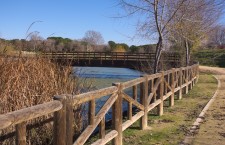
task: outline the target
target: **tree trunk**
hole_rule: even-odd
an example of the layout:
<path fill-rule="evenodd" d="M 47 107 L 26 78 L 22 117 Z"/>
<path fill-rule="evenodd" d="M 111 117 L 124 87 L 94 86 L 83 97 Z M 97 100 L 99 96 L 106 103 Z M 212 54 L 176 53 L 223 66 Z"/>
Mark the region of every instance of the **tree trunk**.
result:
<path fill-rule="evenodd" d="M 159 37 L 158 44 L 157 42 L 156 49 L 155 57 L 154 66 L 154 73 L 157 73 L 158 72 L 158 68 L 161 55 L 162 47 L 162 37 Z"/>
<path fill-rule="evenodd" d="M 190 51 L 188 41 L 189 40 L 185 40 L 186 56 L 186 66 L 188 66 L 190 62 Z"/>

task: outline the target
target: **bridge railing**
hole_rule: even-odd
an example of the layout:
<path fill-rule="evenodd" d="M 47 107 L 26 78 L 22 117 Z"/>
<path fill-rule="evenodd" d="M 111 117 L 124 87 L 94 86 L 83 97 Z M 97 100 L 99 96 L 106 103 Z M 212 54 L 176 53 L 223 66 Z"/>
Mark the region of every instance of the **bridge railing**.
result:
<path fill-rule="evenodd" d="M 54 52 L 50 53 L 44 53 L 45 56 L 55 59 L 64 59 L 81 60 L 122 60 L 126 61 L 130 60 L 137 61 L 145 61 L 154 60 L 155 58 L 155 53 L 140 53 L 114 52 L 81 52 L 63 53 Z M 164 53 L 163 52 L 162 57 L 166 57 L 166 60 L 169 61 L 175 61 L 173 62 L 179 61 L 180 57 L 180 55 L 176 53 Z"/>
<path fill-rule="evenodd" d="M 106 88 L 77 95 L 62 95 L 54 97 L 55 101 L 50 102 L 46 104 L 42 104 L 6 114 L 0 115 L 0 129 L 8 127 L 12 125 L 17 125 L 16 130 L 17 144 L 24 145 L 26 142 L 26 138 L 25 121 L 54 112 L 54 144 L 59 145 L 72 144 L 77 145 L 81 145 L 89 141 L 91 135 L 98 130 L 100 138 L 90 143 L 94 145 L 105 144 L 111 141 L 116 145 L 122 145 L 123 131 L 125 130 L 135 122 L 140 119 L 140 129 L 146 129 L 148 125 L 148 112 L 157 107 L 158 116 L 163 114 L 164 101 L 169 99 L 170 106 L 174 106 L 174 95 L 177 94 L 178 99 L 182 99 L 182 94 L 188 92 L 198 80 L 198 64 L 196 64 L 191 66 L 179 68 L 175 68 L 155 74 L 149 75 L 145 75 L 142 77 L 121 83 L 114 83 L 113 86 Z M 74 131 L 73 128 L 73 106 L 88 103 L 88 125 L 77 139 L 73 140 Z M 112 114 L 112 125 L 110 129 L 108 126 L 106 130 L 106 121 L 107 123 L 106 114 Z M 100 109 L 97 109 L 97 105 L 100 98 L 106 101 L 101 105 Z M 124 106 L 127 106 L 127 113 L 124 118 L 123 114 L 125 110 Z"/>

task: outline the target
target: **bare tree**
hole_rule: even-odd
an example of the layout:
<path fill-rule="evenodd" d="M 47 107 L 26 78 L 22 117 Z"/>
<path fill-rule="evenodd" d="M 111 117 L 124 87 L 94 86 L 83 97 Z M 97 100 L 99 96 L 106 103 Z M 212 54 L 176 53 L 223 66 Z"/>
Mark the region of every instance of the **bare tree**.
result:
<path fill-rule="evenodd" d="M 218 47 L 223 47 L 224 44 L 225 46 L 225 26 L 220 25 L 216 25 L 218 26 L 215 26 L 209 36 L 208 40 L 208 44 L 211 45 Z"/>
<path fill-rule="evenodd" d="M 44 38 L 40 36 L 38 31 L 35 31 L 31 33 L 26 37 L 30 40 L 29 41 L 33 48 L 30 50 L 35 51 L 39 51 L 41 49 L 43 42 L 44 39 L 42 39 Z"/>
<path fill-rule="evenodd" d="M 104 40 L 100 32 L 95 31 L 91 30 L 90 30 L 86 32 L 84 38 L 83 36 L 82 41 L 86 42 L 93 45 L 100 45 L 104 43 Z"/>
<path fill-rule="evenodd" d="M 174 43 L 178 43 L 181 44 L 181 48 L 183 45 L 186 51 L 186 65 L 188 65 L 190 61 L 190 51 L 193 49 L 197 48 L 207 37 L 209 33 L 210 32 L 222 13 L 222 12 L 224 5 L 224 0 L 186 0 L 186 2 L 180 8 L 177 13 L 177 15 L 173 20 L 171 27 L 169 38 L 171 40 L 176 42 Z"/>
<path fill-rule="evenodd" d="M 53 52 L 56 51 L 55 48 L 55 40 L 51 39 L 46 39 L 45 42 L 45 48 L 46 46 L 45 51 L 49 52 Z"/>
<path fill-rule="evenodd" d="M 138 14 L 140 18 L 139 20 L 138 27 L 138 31 L 141 32 L 141 36 L 148 38 L 157 37 L 157 42 L 155 56 L 154 68 L 154 72 L 155 74 L 158 70 L 159 61 L 161 56 L 161 53 L 164 47 L 164 43 L 166 38 L 166 36 L 170 30 L 171 24 L 175 22 L 177 15 L 177 14 L 179 10 L 184 4 L 186 0 L 120 0 L 121 4 L 125 9 L 129 16 L 130 15 Z"/>

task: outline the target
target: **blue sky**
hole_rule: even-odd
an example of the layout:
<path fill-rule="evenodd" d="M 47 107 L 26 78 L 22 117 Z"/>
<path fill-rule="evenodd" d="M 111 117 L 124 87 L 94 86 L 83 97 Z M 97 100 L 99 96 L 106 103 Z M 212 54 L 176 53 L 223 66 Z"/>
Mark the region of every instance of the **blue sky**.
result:
<path fill-rule="evenodd" d="M 29 32 L 38 31 L 42 37 L 46 38 L 50 36 L 58 36 L 65 37 L 73 39 L 81 39 L 84 35 L 86 31 L 90 30 L 94 30 L 100 32 L 105 40 L 106 44 L 110 39 L 118 43 L 126 43 L 129 45 L 138 45 L 142 44 L 153 43 L 153 40 L 144 40 L 138 37 L 133 38 L 136 32 L 136 23 L 135 18 L 112 18 L 118 14 L 122 10 L 117 6 L 118 0 L 1 0 L 0 5 L 0 37 L 6 39 L 22 39 L 26 38 L 26 32 L 30 24 L 35 21 L 42 21 L 33 25 Z M 224 18 L 220 23 L 225 23 Z"/>
<path fill-rule="evenodd" d="M 126 43 L 130 45 L 134 44 L 136 45 L 150 43 L 149 40 L 143 40 L 140 38 L 131 39 L 135 36 L 136 31 L 135 26 L 135 18 L 127 18 L 123 19 L 119 18 L 112 18 L 118 14 L 121 9 L 116 5 L 118 1 L 114 0 L 47 0 L 2 0 L 0 3 L 0 16 L 1 20 L 0 25 L 0 37 L 6 39 L 24 39 L 26 36 L 26 32 L 30 24 L 35 21 L 42 21 L 34 24 L 30 30 L 30 32 L 34 31 L 38 31 L 42 37 L 46 38 L 50 36 L 58 36 L 65 37 L 73 39 L 80 39 L 84 36 L 85 32 L 89 30 L 93 30 L 97 31 L 101 33 L 106 43 L 110 40 L 112 40 L 118 43 Z"/>

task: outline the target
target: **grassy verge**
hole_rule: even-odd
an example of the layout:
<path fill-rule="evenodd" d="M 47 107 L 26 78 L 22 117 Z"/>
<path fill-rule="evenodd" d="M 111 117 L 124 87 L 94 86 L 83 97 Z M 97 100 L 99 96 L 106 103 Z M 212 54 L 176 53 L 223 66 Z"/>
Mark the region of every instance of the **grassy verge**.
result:
<path fill-rule="evenodd" d="M 189 133 L 188 130 L 203 108 L 212 96 L 217 88 L 217 82 L 215 78 L 211 75 L 207 74 L 201 74 L 198 83 L 194 87 L 188 94 L 184 95 L 182 100 L 175 100 L 175 106 L 171 107 L 164 107 L 164 115 L 160 117 L 155 115 L 156 110 L 152 110 L 149 115 L 148 125 L 153 129 L 144 131 L 137 129 L 139 125 L 138 122 L 124 132 L 124 137 L 123 141 L 125 145 L 141 145 L 139 144 L 146 145 L 156 144 L 171 145 L 176 145 L 180 143 L 184 138 L 187 133 Z M 168 106 L 166 101 L 164 106 Z"/>
<path fill-rule="evenodd" d="M 194 58 L 195 58 L 199 61 L 200 65 L 213 66 L 221 67 L 225 67 L 225 50 L 223 49 L 219 49 L 217 50 L 201 50 L 197 52 L 193 53 Z"/>

